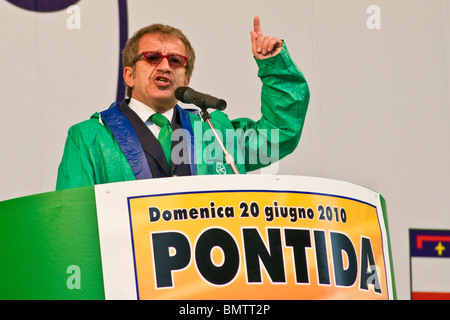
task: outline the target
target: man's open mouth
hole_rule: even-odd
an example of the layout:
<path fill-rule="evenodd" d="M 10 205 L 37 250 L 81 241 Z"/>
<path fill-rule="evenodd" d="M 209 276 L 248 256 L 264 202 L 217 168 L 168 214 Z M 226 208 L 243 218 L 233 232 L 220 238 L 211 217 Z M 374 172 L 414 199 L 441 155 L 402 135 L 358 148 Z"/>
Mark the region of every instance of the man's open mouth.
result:
<path fill-rule="evenodd" d="M 155 79 L 155 81 L 162 84 L 166 84 L 170 83 L 170 79 L 169 79 L 166 77 L 161 76 L 157 76 Z"/>

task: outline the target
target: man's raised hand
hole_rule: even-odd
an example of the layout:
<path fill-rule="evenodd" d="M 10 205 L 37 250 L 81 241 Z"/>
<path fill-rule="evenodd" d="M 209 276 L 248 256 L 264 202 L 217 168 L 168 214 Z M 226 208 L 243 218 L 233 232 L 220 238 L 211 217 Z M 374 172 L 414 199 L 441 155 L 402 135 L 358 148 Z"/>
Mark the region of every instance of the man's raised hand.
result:
<path fill-rule="evenodd" d="M 264 59 L 268 58 L 277 54 L 281 51 L 283 43 L 280 39 L 274 37 L 270 37 L 262 33 L 260 19 L 257 15 L 254 19 L 254 28 L 251 32 L 252 51 L 255 58 L 260 59 Z"/>

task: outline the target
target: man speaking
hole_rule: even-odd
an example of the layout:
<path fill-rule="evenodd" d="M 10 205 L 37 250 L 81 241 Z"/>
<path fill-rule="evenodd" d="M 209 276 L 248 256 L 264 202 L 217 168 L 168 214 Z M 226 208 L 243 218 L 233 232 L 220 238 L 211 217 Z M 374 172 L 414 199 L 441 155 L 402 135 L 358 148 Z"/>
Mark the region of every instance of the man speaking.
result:
<path fill-rule="evenodd" d="M 127 99 L 112 104 L 107 110 L 95 114 L 88 120 L 72 126 L 69 130 L 61 163 L 59 167 L 56 189 L 66 189 L 105 183 L 143 179 L 178 176 L 232 173 L 225 160 L 224 154 L 218 146 L 219 140 L 210 134 L 211 130 L 196 110 L 184 109 L 177 105 L 181 88 L 175 96 L 176 89 L 189 86 L 194 67 L 195 53 L 188 39 L 179 29 L 160 24 L 153 24 L 139 30 L 129 39 L 123 52 L 123 75 L 127 88 Z M 245 118 L 230 120 L 223 110 L 223 104 L 211 113 L 211 122 L 219 134 L 221 140 L 235 160 L 237 169 L 241 174 L 267 166 L 293 152 L 299 143 L 309 101 L 309 88 L 302 73 L 292 60 L 283 40 L 263 35 L 259 17 L 255 17 L 251 37 L 252 51 L 259 69 L 258 74 L 262 82 L 261 101 L 261 118 L 257 121 Z M 183 95 L 194 94 L 206 96 L 193 90 Z"/>

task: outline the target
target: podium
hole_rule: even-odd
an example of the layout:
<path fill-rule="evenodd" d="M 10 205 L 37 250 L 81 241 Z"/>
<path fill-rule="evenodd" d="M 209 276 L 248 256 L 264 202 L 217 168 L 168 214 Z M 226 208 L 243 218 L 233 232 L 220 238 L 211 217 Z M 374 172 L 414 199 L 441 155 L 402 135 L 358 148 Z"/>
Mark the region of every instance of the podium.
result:
<path fill-rule="evenodd" d="M 114 183 L 46 193 L 0 202 L 0 299 L 121 299 L 164 300 L 250 300 L 343 299 L 396 299 L 395 287 L 385 202 L 379 193 L 347 182 L 311 177 L 259 175 L 223 175 L 167 178 Z"/>

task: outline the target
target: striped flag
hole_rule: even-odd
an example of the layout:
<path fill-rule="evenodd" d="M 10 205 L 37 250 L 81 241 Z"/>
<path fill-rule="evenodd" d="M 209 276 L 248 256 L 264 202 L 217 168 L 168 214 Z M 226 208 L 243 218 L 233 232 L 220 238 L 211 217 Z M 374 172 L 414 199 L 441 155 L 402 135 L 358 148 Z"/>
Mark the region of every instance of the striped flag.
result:
<path fill-rule="evenodd" d="M 450 300 L 450 230 L 438 230 L 410 229 L 410 268 L 411 290 L 411 300 Z"/>

